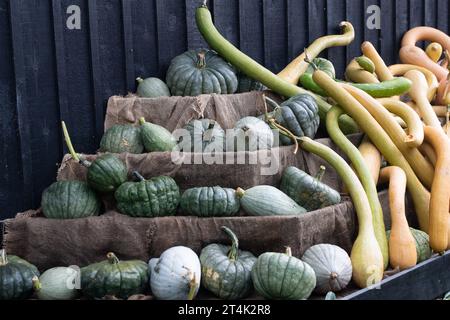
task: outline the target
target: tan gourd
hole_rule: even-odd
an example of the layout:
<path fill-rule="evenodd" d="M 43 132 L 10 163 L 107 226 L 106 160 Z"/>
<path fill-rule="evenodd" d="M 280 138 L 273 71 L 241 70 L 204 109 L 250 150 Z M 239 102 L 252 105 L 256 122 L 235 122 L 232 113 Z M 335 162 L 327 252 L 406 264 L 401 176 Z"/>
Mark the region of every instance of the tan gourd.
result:
<path fill-rule="evenodd" d="M 389 69 L 375 48 L 370 42 L 366 41 L 361 45 L 361 49 L 364 55 L 367 57 L 374 63 L 375 67 L 375 72 L 378 77 L 379 81 L 385 81 L 392 80 L 394 77 Z"/>
<path fill-rule="evenodd" d="M 380 152 L 367 136 L 365 136 L 362 142 L 358 148 L 370 172 L 374 182 L 377 184 L 379 178 L 380 170 L 382 162 L 382 156 Z"/>
<path fill-rule="evenodd" d="M 409 94 L 414 101 L 420 111 L 420 114 L 423 119 L 425 124 L 442 130 L 441 124 L 432 107 L 428 100 L 427 96 L 428 88 L 425 77 L 420 71 L 413 70 L 406 73 L 405 77 L 411 80 L 413 84 L 409 93 Z"/>
<path fill-rule="evenodd" d="M 408 129 L 408 134 L 405 141 L 406 145 L 410 147 L 418 147 L 423 144 L 424 136 L 423 124 L 418 114 L 410 107 L 406 104 L 398 100 L 389 98 L 378 99 L 378 101 L 390 112 L 398 116 L 405 121 L 406 125 Z"/>
<path fill-rule="evenodd" d="M 430 247 L 436 252 L 444 252 L 449 246 L 449 221 L 450 217 L 449 213 L 450 191 L 450 141 L 447 136 L 442 133 L 442 131 L 430 126 L 425 126 L 425 141 L 431 145 L 434 149 L 437 157 L 435 172 L 431 193 L 429 216 L 429 225 Z"/>
<path fill-rule="evenodd" d="M 436 42 L 432 42 L 427 46 L 425 51 L 427 55 L 433 62 L 437 63 L 440 59 L 443 53 L 443 49 L 441 45 L 440 44 Z"/>
<path fill-rule="evenodd" d="M 349 64 L 346 69 L 345 74 L 346 79 L 349 81 L 357 83 L 380 83 L 380 82 L 375 74 L 369 72 L 361 68 L 361 67 L 355 59 L 353 59 Z"/>
<path fill-rule="evenodd" d="M 391 221 L 391 232 L 389 240 L 389 258 L 391 267 L 395 269 L 398 268 L 401 270 L 410 268 L 416 265 L 417 259 L 416 243 L 410 229 L 406 218 L 405 205 L 406 181 L 406 176 L 403 170 L 399 167 L 391 166 L 382 169 L 380 173 L 380 183 L 389 183 L 389 202 Z"/>
<path fill-rule="evenodd" d="M 425 77 L 427 81 L 428 87 L 428 100 L 431 102 L 434 98 L 436 94 L 437 90 L 439 86 L 439 83 L 436 76 L 432 72 L 425 68 L 419 66 L 408 64 L 397 64 L 389 66 L 389 69 L 394 76 L 404 76 L 408 72 L 412 70 L 416 70 L 422 72 Z"/>

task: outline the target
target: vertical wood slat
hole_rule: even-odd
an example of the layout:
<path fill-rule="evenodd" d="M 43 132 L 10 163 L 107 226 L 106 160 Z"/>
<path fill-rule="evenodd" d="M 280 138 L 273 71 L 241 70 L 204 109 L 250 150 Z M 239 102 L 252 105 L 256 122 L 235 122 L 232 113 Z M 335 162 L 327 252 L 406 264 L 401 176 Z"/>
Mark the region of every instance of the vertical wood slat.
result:
<path fill-rule="evenodd" d="M 94 107 L 95 118 L 95 129 L 96 135 L 95 139 L 97 144 L 99 143 L 104 130 L 104 126 L 103 122 L 104 118 L 103 111 L 103 103 L 102 94 L 103 90 L 101 76 L 100 63 L 100 59 L 98 23 L 97 0 L 88 0 L 89 20 L 90 47 L 91 55 L 91 64 L 92 66 L 91 75 L 93 83 Z"/>
<path fill-rule="evenodd" d="M 443 20 L 447 15 L 447 19 L 449 14 L 450 13 L 439 15 L 437 11 L 437 1 L 435 1 L 423 0 L 424 14 L 424 25 L 436 28 L 437 27 L 437 23 L 438 17 L 442 16 Z"/>
<path fill-rule="evenodd" d="M 24 43 L 21 19 L 21 1 L 10 1 L 10 14 L 13 54 L 14 54 L 14 64 L 16 87 L 16 105 L 17 111 L 21 160 L 22 164 L 23 198 L 23 207 L 31 207 L 34 199 L 34 192 L 32 160 L 30 122 L 30 118 L 28 112 L 26 97 L 26 79 L 24 49 Z"/>
<path fill-rule="evenodd" d="M 125 55 L 125 63 L 126 87 L 127 92 L 134 92 L 136 85 L 136 76 L 134 66 L 134 53 L 133 32 L 132 9 L 132 0 L 122 0 L 122 15 L 124 47 Z"/>
<path fill-rule="evenodd" d="M 308 0 L 308 14 L 309 18 L 308 23 L 308 27 L 309 41 L 310 43 L 319 37 L 326 35 L 327 31 L 327 15 L 329 14 L 326 9 L 326 0 Z M 327 53 L 323 54 L 323 58 L 327 58 Z"/>
<path fill-rule="evenodd" d="M 239 24 L 239 2 L 235 0 L 219 0 L 213 2 L 214 22 L 217 28 L 222 35 L 229 41 L 236 46 L 239 47 L 240 43 Z"/>
<path fill-rule="evenodd" d="M 275 72 L 281 71 L 287 64 L 287 30 L 285 22 L 286 20 L 286 0 L 263 0 L 264 28 L 264 40 L 265 62 L 266 67 Z"/>
<path fill-rule="evenodd" d="M 309 20 L 307 2 L 305 1 L 291 0 L 287 0 L 287 37 L 288 41 L 287 48 L 288 60 L 291 61 L 303 52 L 305 48 L 309 45 L 309 37 L 308 32 L 306 32 Z"/>
<path fill-rule="evenodd" d="M 367 20 L 369 17 L 367 10 L 370 6 L 374 5 L 379 7 L 380 5 L 380 1 L 378 0 L 365 0 L 364 2 L 364 6 L 363 10 L 364 14 L 364 36 L 364 40 L 372 43 L 376 49 L 380 52 L 380 32 L 377 28 L 372 30 L 367 27 Z"/>
<path fill-rule="evenodd" d="M 341 1 L 327 0 L 327 11 L 328 15 L 327 22 L 327 34 L 340 34 L 341 30 L 339 26 L 340 22 L 345 21 L 346 19 L 346 10 L 345 1 Z M 346 47 L 337 47 L 335 48 L 331 48 L 327 50 L 327 54 L 328 58 L 332 61 L 334 65 L 336 70 L 336 74 L 339 78 L 343 77 L 347 63 L 346 62 Z"/>
<path fill-rule="evenodd" d="M 58 91 L 59 106 L 60 120 L 68 121 L 70 119 L 68 95 L 67 84 L 67 80 L 66 61 L 65 57 L 66 55 L 64 41 L 64 35 L 63 31 L 64 25 L 62 17 L 63 13 L 62 14 L 61 1 L 59 0 L 52 0 L 53 18 L 53 28 L 55 43 L 55 52 L 57 73 Z M 61 136 L 62 150 L 67 150 L 66 146 Z"/>
<path fill-rule="evenodd" d="M 362 54 L 360 49 L 361 44 L 364 40 L 365 18 L 365 9 L 362 1 L 358 0 L 346 0 L 346 13 L 347 21 L 350 21 L 353 25 L 355 29 L 355 38 L 353 42 L 349 45 L 346 51 L 347 53 L 347 62 L 349 62 L 354 58 Z"/>
<path fill-rule="evenodd" d="M 448 34 L 450 34 L 450 23 L 449 19 L 450 19 L 449 15 L 450 15 L 449 11 L 449 7 L 450 5 L 448 0 L 437 0 L 437 27 Z"/>
<path fill-rule="evenodd" d="M 195 12 L 199 4 L 199 0 L 185 0 L 186 14 L 187 39 L 187 46 L 189 50 L 203 48 L 209 47 L 198 30 L 195 19 Z"/>
<path fill-rule="evenodd" d="M 265 64 L 264 53 L 264 36 L 263 13 L 263 4 L 261 0 L 239 0 L 239 13 L 240 35 L 239 34 L 240 49 L 261 64 Z"/>
<path fill-rule="evenodd" d="M 395 52 L 396 42 L 395 31 L 395 2 L 392 0 L 380 0 L 380 5 L 382 14 L 381 15 L 380 45 L 380 53 L 383 58 L 388 65 L 394 64 L 398 59 L 398 52 Z"/>
<path fill-rule="evenodd" d="M 395 18 L 396 16 L 395 32 L 396 36 L 395 41 L 394 52 L 398 53 L 401 47 L 401 40 L 404 34 L 409 28 L 409 0 L 395 0 Z"/>

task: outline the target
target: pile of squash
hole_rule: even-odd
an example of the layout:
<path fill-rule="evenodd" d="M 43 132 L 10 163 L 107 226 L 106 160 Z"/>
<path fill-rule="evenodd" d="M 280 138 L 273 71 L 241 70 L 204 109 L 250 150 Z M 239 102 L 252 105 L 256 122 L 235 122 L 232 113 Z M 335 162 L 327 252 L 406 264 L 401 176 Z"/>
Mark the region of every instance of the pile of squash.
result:
<path fill-rule="evenodd" d="M 21 258 L 0 252 L 0 299 L 26 299 L 33 295 L 40 299 L 74 299 L 80 296 L 96 299 L 112 296 L 122 299 L 151 293 L 156 299 L 194 299 L 201 285 L 220 299 L 244 299 L 254 292 L 267 299 L 308 299 L 313 292 L 331 299 L 352 281 L 362 289 L 381 281 L 389 265 L 395 270 L 404 270 L 450 248 L 450 111 L 450 36 L 427 26 L 413 29 L 404 36 L 400 57 L 404 64 L 387 66 L 371 43 L 366 42 L 361 45 L 362 56 L 354 58 L 347 66 L 344 80 L 338 80 L 332 62 L 319 56 L 322 51 L 333 46 L 346 46 L 354 40 L 354 27 L 346 21 L 341 24 L 343 34 L 318 38 L 277 76 L 240 51 L 224 38 L 215 27 L 205 3 L 195 11 L 198 30 L 212 49 L 191 50 L 173 58 L 164 81 L 156 78 L 138 78 L 137 96 L 144 98 L 209 94 L 230 94 L 253 91 L 271 90 L 285 99 L 280 104 L 266 96 L 266 112 L 258 117 L 245 117 L 236 123 L 231 136 L 213 119 L 192 120 L 184 128 L 187 135 L 180 137 L 161 126 L 139 119 L 139 125 L 114 125 L 105 132 L 100 143 L 100 155 L 91 163 L 75 152 L 64 121 L 62 125 L 66 143 L 73 159 L 87 168 L 87 181 L 59 181 L 47 188 L 42 194 L 42 212 L 49 219 L 75 219 L 100 215 L 102 194 L 113 195 L 120 213 L 133 217 L 162 217 L 180 214 L 201 217 L 233 217 L 243 213 L 250 216 L 283 216 L 299 215 L 340 203 L 340 193 L 321 182 L 325 167 L 313 177 L 295 167 L 285 168 L 279 187 L 260 185 L 248 189 L 201 186 L 181 191 L 175 180 L 168 176 L 146 178 L 137 172 L 132 172 L 116 154 L 183 151 L 204 153 L 266 150 L 281 145 L 295 145 L 295 154 L 300 148 L 322 158 L 336 170 L 353 202 L 358 220 L 358 232 L 350 256 L 341 248 L 328 244 L 319 244 L 308 249 L 301 259 L 293 256 L 289 248 L 283 253 L 267 252 L 256 257 L 253 253 L 240 250 L 238 236 L 226 226 L 221 228 L 231 240 L 231 246 L 213 243 L 203 248 L 199 256 L 189 248 L 180 246 L 171 248 L 148 262 L 136 260 L 122 261 L 113 253 L 107 253 L 107 260 L 83 267 L 80 273 L 68 267 L 55 267 L 40 274 L 36 267 Z M 377 186 L 388 184 L 392 228 L 386 232 Z M 321 124 L 333 141 L 348 158 L 349 163 L 328 147 L 313 140 Z M 412 198 L 421 230 L 410 229 L 405 212 L 405 199 L 407 190 Z M 365 137 L 359 148 L 352 144 L 346 135 L 363 132 Z M 425 51 L 415 45 L 420 41 L 431 41 Z"/>

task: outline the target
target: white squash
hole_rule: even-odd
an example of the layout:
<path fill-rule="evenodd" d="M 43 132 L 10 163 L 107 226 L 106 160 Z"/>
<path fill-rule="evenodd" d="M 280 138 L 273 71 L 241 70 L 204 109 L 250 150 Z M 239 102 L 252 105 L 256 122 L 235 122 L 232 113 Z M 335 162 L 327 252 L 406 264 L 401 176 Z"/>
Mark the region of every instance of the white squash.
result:
<path fill-rule="evenodd" d="M 347 252 L 337 246 L 328 244 L 320 244 L 311 247 L 304 253 L 302 260 L 311 266 L 316 274 L 317 282 L 315 292 L 321 294 L 325 294 L 330 291 L 334 292 L 338 292 L 346 288 L 352 277 L 352 267 L 351 260 Z"/>
<path fill-rule="evenodd" d="M 233 142 L 234 146 L 227 145 L 227 150 L 242 151 L 255 151 L 260 150 L 271 149 L 274 144 L 274 135 L 272 130 L 269 125 L 262 120 L 255 117 L 245 117 L 240 120 L 235 124 L 232 142 Z"/>
<path fill-rule="evenodd" d="M 77 288 L 77 282 L 79 278 L 79 272 L 73 268 L 67 267 L 56 267 L 46 271 L 39 277 L 33 277 L 33 287 L 39 300 L 70 300 L 74 299 L 78 296 L 79 292 Z"/>
<path fill-rule="evenodd" d="M 154 258 L 149 261 L 150 275 L 150 284 L 152 293 L 155 298 L 162 300 L 192 300 L 197 294 L 201 280 L 201 268 L 198 256 L 189 248 L 181 246 L 177 246 L 164 251 L 160 258 Z"/>

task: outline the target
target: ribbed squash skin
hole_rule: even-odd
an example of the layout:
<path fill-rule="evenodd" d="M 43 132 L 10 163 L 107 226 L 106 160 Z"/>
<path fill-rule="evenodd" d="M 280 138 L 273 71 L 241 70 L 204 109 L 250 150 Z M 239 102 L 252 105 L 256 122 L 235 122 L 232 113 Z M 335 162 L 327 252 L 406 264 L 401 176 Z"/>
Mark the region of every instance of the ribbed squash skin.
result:
<path fill-rule="evenodd" d="M 148 269 L 148 264 L 140 260 L 118 261 L 114 261 L 106 260 L 101 262 L 90 265 L 81 269 L 81 288 L 84 295 L 89 298 L 100 299 L 108 295 L 114 296 L 118 298 L 125 299 L 132 295 L 145 293 L 149 286 Z"/>
<path fill-rule="evenodd" d="M 245 298 L 250 294 L 253 288 L 251 276 L 251 270 L 257 258 L 251 253 L 246 251 L 238 250 L 237 256 L 237 260 L 231 260 L 228 256 L 231 246 L 219 244 L 211 244 L 201 250 L 200 258 L 202 269 L 202 285 L 221 299 L 234 300 Z"/>
<path fill-rule="evenodd" d="M 237 193 L 240 198 L 241 204 L 242 207 L 247 214 L 254 216 L 269 216 L 286 215 L 284 216 L 304 214 L 307 211 L 284 193 L 276 188 L 271 186 L 256 186 L 245 191 L 241 191 L 238 189 Z"/>
<path fill-rule="evenodd" d="M 319 127 L 320 121 L 317 104 L 313 97 L 309 95 L 304 94 L 295 96 L 284 102 L 280 106 L 275 112 L 275 117 L 278 123 L 289 130 L 295 135 L 299 137 L 303 137 L 305 136 L 313 139 L 315 136 Z M 290 145 L 293 143 L 291 139 L 281 134 L 280 139 L 285 145 Z"/>
<path fill-rule="evenodd" d="M 326 244 L 321 244 L 310 247 L 305 253 L 302 258 L 302 261 L 307 263 L 314 270 L 316 277 L 316 287 L 314 291 L 320 294 L 325 294 L 328 292 L 339 292 L 346 288 L 352 277 L 352 266 L 350 257 L 344 250 L 334 245 Z"/>
<path fill-rule="evenodd" d="M 340 203 L 341 199 L 340 194 L 336 191 L 308 174 L 295 167 L 287 167 L 283 174 L 280 189 L 305 209 L 309 211 L 313 211 L 322 208 Z"/>
<path fill-rule="evenodd" d="M 41 204 L 44 214 L 47 218 L 58 219 L 72 219 L 83 218 L 98 215 L 100 210 L 101 204 L 95 192 L 90 189 L 87 183 L 80 181 L 59 181 L 54 183 L 43 192 Z"/>
<path fill-rule="evenodd" d="M 428 234 L 422 231 L 412 228 L 410 228 L 412 234 L 414 238 L 416 243 L 417 257 L 417 263 L 419 263 L 429 259 L 432 255 L 432 250 L 429 243 L 429 238 Z M 388 240 L 390 235 L 390 230 L 386 232 Z"/>
<path fill-rule="evenodd" d="M 171 96 L 169 89 L 165 83 L 161 80 L 157 78 L 152 77 L 144 79 L 139 78 L 137 79 L 138 85 L 136 94 L 140 97 L 147 98 L 153 98 L 167 96 Z"/>
<path fill-rule="evenodd" d="M 144 149 L 148 152 L 172 152 L 177 145 L 177 141 L 173 135 L 169 131 L 163 127 L 152 123 L 145 122 L 141 126 L 141 135 L 144 146 Z"/>
<path fill-rule="evenodd" d="M 88 168 L 87 175 L 87 180 L 89 185 L 95 190 L 99 192 L 106 193 L 113 192 L 122 184 L 127 181 L 127 177 L 128 171 L 125 165 L 122 160 L 111 154 L 105 154 L 96 158 L 91 164 Z"/>
<path fill-rule="evenodd" d="M 314 271 L 310 266 L 298 259 L 289 255 L 280 253 L 264 253 L 258 258 L 253 267 L 252 272 L 253 285 L 258 293 L 267 299 L 278 300 L 300 300 L 307 299 L 311 294 L 316 285 L 316 279 Z"/>
<path fill-rule="evenodd" d="M 45 271 L 40 277 L 36 279 L 32 282 L 36 282 L 35 287 L 35 291 L 36 295 L 39 300 L 73 300 L 78 296 L 79 292 L 76 286 L 77 279 L 80 274 L 75 269 L 68 267 L 56 267 Z"/>
<path fill-rule="evenodd" d="M 185 146 L 193 152 L 215 152 L 213 151 L 219 152 L 223 151 L 225 147 L 225 131 L 221 127 L 215 120 L 207 119 L 201 119 L 199 120 L 194 120 L 189 122 L 184 128 L 186 130 L 190 133 L 190 149 L 189 145 Z"/>
<path fill-rule="evenodd" d="M 166 81 L 169 88 L 173 96 L 197 96 L 203 94 L 231 94 L 236 92 L 238 84 L 236 70 L 213 51 L 204 49 L 188 51 L 174 58 L 171 63 L 167 72 Z M 204 53 L 204 64 L 200 65 L 199 59 L 198 55 Z"/>
<path fill-rule="evenodd" d="M 328 74 L 330 77 L 335 78 L 336 74 L 335 69 L 333 63 L 329 60 L 320 57 L 318 58 L 313 59 L 313 63 L 317 66 L 318 70 L 321 70 Z M 305 72 L 307 74 L 313 74 L 315 70 L 313 66 L 311 65 L 310 64 Z"/>
<path fill-rule="evenodd" d="M 116 190 L 115 195 L 117 202 L 117 207 L 121 213 L 134 217 L 150 217 L 171 216 L 176 214 L 176 210 L 180 199 L 180 192 L 176 182 L 170 177 L 162 176 L 139 182 L 127 182 L 123 184 Z"/>
<path fill-rule="evenodd" d="M 234 131 L 234 137 L 233 141 L 228 141 L 227 140 L 227 144 L 231 142 L 235 145 L 232 146 L 228 145 L 226 150 L 245 151 L 253 151 L 269 149 L 273 146 L 274 142 L 274 135 L 272 130 L 269 125 L 262 120 L 255 117 L 249 116 L 241 119 L 235 124 Z"/>
<path fill-rule="evenodd" d="M 32 280 L 34 276 L 39 276 L 39 271 L 35 266 L 16 256 L 9 255 L 7 257 L 7 261 L 6 265 L 1 265 L 0 266 L 0 300 L 21 300 L 30 297 L 33 292 L 33 285 Z M 4 262 L 0 261 L 0 264 Z"/>
<path fill-rule="evenodd" d="M 100 152 L 120 153 L 142 154 L 144 148 L 139 128 L 129 125 L 114 125 L 105 132 L 101 140 L 100 145 Z"/>
<path fill-rule="evenodd" d="M 240 202 L 233 189 L 219 187 L 218 185 L 214 187 L 204 187 L 188 189 L 183 194 L 181 198 L 180 204 L 183 214 L 187 214 L 202 217 L 228 217 L 236 215 L 239 211 L 240 207 Z"/>
<path fill-rule="evenodd" d="M 239 75 L 238 89 L 237 92 L 239 93 L 243 93 L 255 91 L 263 91 L 267 89 L 261 82 L 255 80 L 250 78 L 241 72 Z"/>

